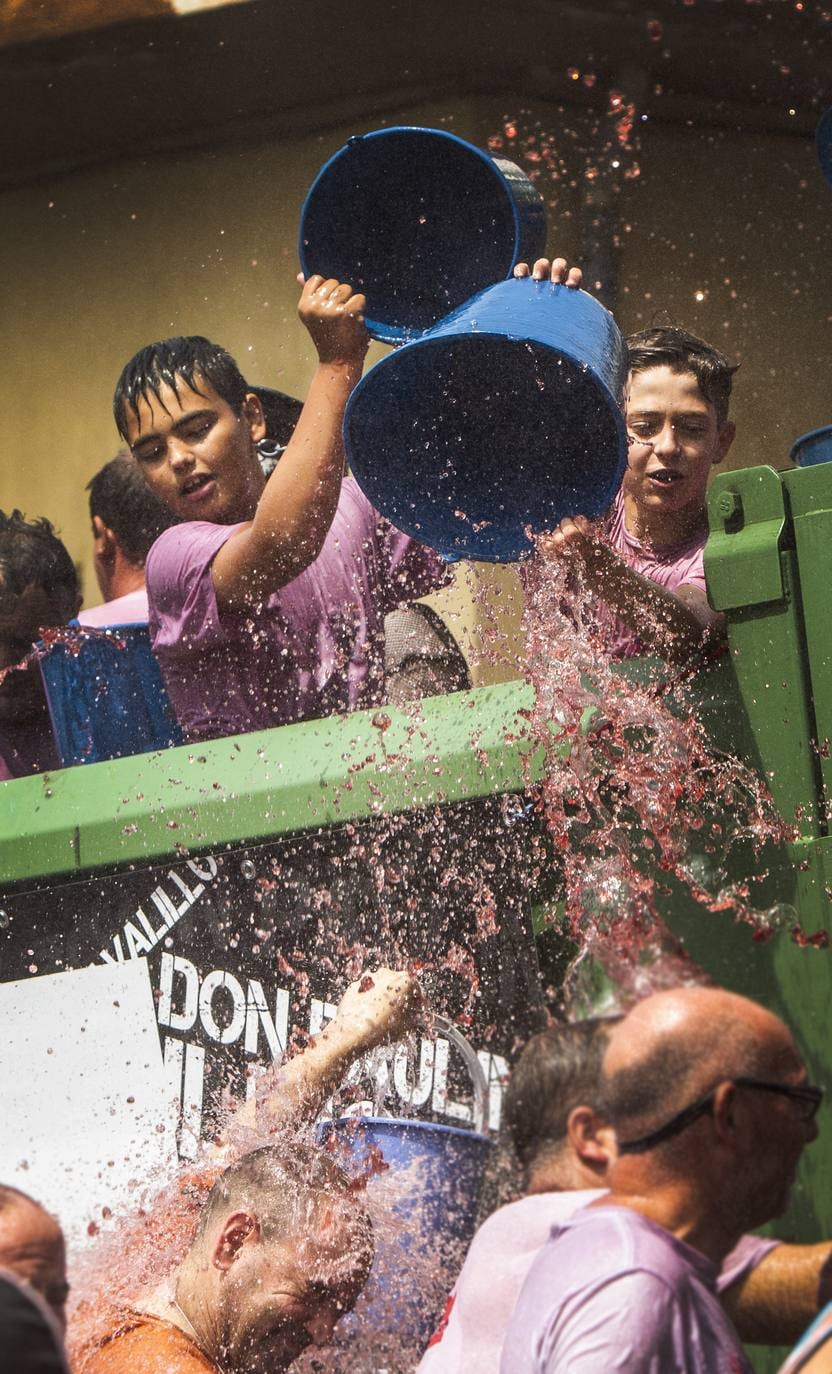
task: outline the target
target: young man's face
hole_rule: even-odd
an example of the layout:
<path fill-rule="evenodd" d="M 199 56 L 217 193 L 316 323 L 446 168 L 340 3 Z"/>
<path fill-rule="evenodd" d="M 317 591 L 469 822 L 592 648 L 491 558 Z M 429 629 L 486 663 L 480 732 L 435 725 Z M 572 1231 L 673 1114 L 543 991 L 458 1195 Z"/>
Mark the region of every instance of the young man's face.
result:
<path fill-rule="evenodd" d="M 734 426 L 730 421 L 719 427 L 714 405 L 704 398 L 694 373 L 674 371 L 664 365 L 631 374 L 627 384 L 626 423 L 631 440 L 623 490 L 643 512 L 654 514 L 704 511 L 706 488 L 711 467 L 722 460 L 733 442 Z"/>
<path fill-rule="evenodd" d="M 126 438 L 150 488 L 182 519 L 228 523 L 251 519 L 264 484 L 254 444 L 266 434 L 258 398 L 249 395 L 239 416 L 204 379 L 196 378 L 200 391 L 195 391 L 180 377 L 177 392 L 163 384 L 158 399 L 151 393 L 139 400 L 137 416 L 129 409 L 126 418 Z"/>

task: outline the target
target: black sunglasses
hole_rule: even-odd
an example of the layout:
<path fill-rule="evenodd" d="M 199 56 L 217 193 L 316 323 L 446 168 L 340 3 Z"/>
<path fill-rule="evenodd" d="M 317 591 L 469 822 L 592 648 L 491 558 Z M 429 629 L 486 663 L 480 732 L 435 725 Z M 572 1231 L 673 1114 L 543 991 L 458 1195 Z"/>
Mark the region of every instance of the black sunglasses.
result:
<path fill-rule="evenodd" d="M 650 1133 L 633 1141 L 619 1142 L 618 1155 L 628 1155 L 644 1153 L 681 1133 L 711 1110 L 716 1089 L 712 1089 L 708 1095 L 681 1111 L 662 1126 Z M 737 1077 L 729 1080 L 736 1086 L 781 1095 L 793 1100 L 798 1106 L 798 1114 L 802 1122 L 809 1123 L 815 1118 L 824 1096 L 824 1090 L 812 1085 L 798 1087 L 765 1081 L 749 1077 Z"/>

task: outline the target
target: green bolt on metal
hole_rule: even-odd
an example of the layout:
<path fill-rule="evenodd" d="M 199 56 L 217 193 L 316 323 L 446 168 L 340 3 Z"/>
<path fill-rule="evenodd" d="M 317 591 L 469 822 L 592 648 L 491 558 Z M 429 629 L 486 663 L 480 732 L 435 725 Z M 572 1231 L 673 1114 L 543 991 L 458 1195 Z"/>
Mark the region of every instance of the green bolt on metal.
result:
<path fill-rule="evenodd" d="M 742 505 L 738 492 L 731 490 L 727 490 L 720 493 L 717 500 L 717 507 L 719 515 L 726 521 L 740 514 L 742 510 Z"/>

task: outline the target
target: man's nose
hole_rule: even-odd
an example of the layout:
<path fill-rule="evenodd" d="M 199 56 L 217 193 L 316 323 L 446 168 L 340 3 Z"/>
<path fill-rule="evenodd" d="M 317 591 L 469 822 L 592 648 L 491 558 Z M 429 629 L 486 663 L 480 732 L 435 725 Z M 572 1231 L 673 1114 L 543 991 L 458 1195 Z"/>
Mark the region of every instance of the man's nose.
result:
<path fill-rule="evenodd" d="M 195 460 L 187 443 L 171 437 L 168 444 L 168 455 L 171 468 L 175 471 L 187 470 L 194 465 Z"/>
<path fill-rule="evenodd" d="M 672 454 L 677 452 L 680 447 L 676 430 L 672 422 L 668 419 L 652 443 L 653 450 L 658 454 Z"/>

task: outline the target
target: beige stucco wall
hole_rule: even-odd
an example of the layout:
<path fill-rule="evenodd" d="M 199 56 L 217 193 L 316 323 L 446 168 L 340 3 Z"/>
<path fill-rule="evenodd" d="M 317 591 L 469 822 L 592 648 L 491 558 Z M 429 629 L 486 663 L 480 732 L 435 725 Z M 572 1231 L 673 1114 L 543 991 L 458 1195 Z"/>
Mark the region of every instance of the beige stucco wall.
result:
<path fill-rule="evenodd" d="M 225 343 L 250 379 L 303 396 L 313 368 L 313 352 L 295 316 L 296 232 L 302 198 L 318 167 L 350 134 L 373 124 L 358 117 L 349 126 L 249 148 L 157 156 L 44 181 L 0 196 L 0 268 L 4 299 L 0 330 L 0 504 L 53 519 L 82 569 L 87 602 L 97 601 L 89 554 L 84 482 L 118 447 L 109 407 L 113 385 L 123 361 L 148 340 L 173 333 L 204 333 Z M 625 329 L 641 327 L 660 310 L 743 357 L 735 411 L 740 433 L 732 461 L 783 463 L 791 440 L 801 431 L 832 420 L 828 381 L 832 324 L 831 192 L 819 176 L 810 142 L 778 136 L 656 126 L 643 132 L 639 179 L 622 183 L 619 317 Z M 517 630 L 512 571 L 477 569 L 470 578 L 480 589 L 475 597 L 464 587 L 444 597 L 444 609 L 472 652 L 479 681 L 514 671 L 491 662 L 494 635 Z M 440 123 L 481 143 L 522 100 L 403 110 L 387 122 Z M 552 216 L 551 242 L 574 257 L 581 253 L 578 200 L 582 155 L 574 152 Z M 557 131 L 578 118 L 542 108 L 533 116 Z M 483 585 L 498 587 L 484 618 L 480 603 Z"/>

